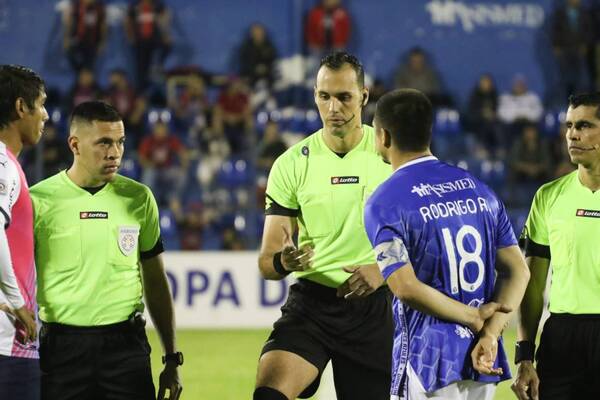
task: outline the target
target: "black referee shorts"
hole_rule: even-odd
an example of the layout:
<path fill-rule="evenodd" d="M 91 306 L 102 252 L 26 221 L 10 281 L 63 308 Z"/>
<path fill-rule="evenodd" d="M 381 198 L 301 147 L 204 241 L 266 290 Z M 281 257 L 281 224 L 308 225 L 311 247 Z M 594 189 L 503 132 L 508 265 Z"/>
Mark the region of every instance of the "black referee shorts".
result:
<path fill-rule="evenodd" d="M 387 287 L 383 287 L 364 299 L 348 300 L 336 297 L 336 290 L 304 279 L 299 279 L 298 283 L 291 286 L 287 301 L 281 309 L 282 317 L 274 323 L 274 328 L 263 348 L 262 354 L 274 350 L 282 350 L 295 353 L 311 363 L 320 371 L 315 381 L 299 397 L 307 398 L 313 395 L 318 388 L 321 375 L 327 363 L 331 360 L 336 391 L 338 400 L 381 400 L 390 398 L 391 372 L 393 336 L 393 321 L 391 307 L 391 293 Z"/>
<path fill-rule="evenodd" d="M 536 356 L 538 375 L 540 379 L 540 400 L 569 400 L 600 399 L 600 314 L 588 315 L 558 314 L 552 314 L 545 323 L 541 337 L 540 346 Z"/>
<path fill-rule="evenodd" d="M 155 390 L 152 380 L 150 360 L 150 347 L 143 327 L 134 327 L 128 320 L 124 322 L 100 327 L 76 327 L 59 324 L 43 324 L 40 336 L 41 396 L 42 400 L 155 400 Z"/>

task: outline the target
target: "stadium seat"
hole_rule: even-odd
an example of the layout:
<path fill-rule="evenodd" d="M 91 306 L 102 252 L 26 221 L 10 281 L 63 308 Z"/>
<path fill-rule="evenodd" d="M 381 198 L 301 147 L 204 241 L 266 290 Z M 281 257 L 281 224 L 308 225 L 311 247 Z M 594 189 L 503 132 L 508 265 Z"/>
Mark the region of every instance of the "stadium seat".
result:
<path fill-rule="evenodd" d="M 433 126 L 433 137 L 432 144 L 437 155 L 442 159 L 447 159 L 461 153 L 461 150 L 465 148 L 465 144 L 464 135 L 462 135 L 462 128 L 460 120 L 460 115 L 457 110 L 448 108 L 441 108 L 436 111 Z"/>
<path fill-rule="evenodd" d="M 176 220 L 171 210 L 164 208 L 159 210 L 159 221 L 163 243 L 166 250 L 180 250 L 180 245 L 179 234 Z"/>
<path fill-rule="evenodd" d="M 141 173 L 141 168 L 137 161 L 133 158 L 125 158 L 121 160 L 121 165 L 119 173 L 124 176 L 128 177 L 135 180 L 139 180 Z"/>
<path fill-rule="evenodd" d="M 317 111 L 311 109 L 306 111 L 305 122 L 305 130 L 306 128 L 305 136 L 322 128 L 322 122 L 319 115 Z"/>

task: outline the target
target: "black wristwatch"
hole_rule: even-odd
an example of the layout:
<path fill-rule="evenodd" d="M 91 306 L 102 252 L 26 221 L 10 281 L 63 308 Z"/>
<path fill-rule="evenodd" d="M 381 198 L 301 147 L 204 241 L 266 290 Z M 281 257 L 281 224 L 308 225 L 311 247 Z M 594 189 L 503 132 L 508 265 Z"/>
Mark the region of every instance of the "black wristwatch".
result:
<path fill-rule="evenodd" d="M 173 353 L 170 353 L 162 356 L 162 363 L 165 364 L 168 362 L 173 362 L 178 366 L 182 365 L 184 361 L 183 353 L 181 352 L 177 352 Z"/>

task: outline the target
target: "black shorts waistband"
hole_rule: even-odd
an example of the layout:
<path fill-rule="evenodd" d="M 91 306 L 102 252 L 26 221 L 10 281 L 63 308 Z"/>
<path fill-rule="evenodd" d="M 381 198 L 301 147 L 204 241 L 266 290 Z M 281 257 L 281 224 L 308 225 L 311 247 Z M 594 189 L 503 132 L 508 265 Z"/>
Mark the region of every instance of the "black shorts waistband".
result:
<path fill-rule="evenodd" d="M 42 329 L 44 333 L 53 333 L 76 334 L 100 334 L 132 331 L 133 327 L 129 319 L 121 322 L 111 324 L 94 326 L 77 326 L 58 323 L 52 323 L 42 322 Z"/>
<path fill-rule="evenodd" d="M 576 321 L 593 320 L 600 321 L 600 314 L 581 314 L 559 313 L 550 313 L 550 317 L 556 320 L 565 321 Z"/>
<path fill-rule="evenodd" d="M 300 292 L 301 292 L 315 298 L 326 301 L 331 301 L 336 300 L 343 301 L 346 299 L 337 296 L 337 288 L 334 288 L 320 284 L 310 280 L 302 278 L 299 278 L 296 284 Z M 365 299 L 388 291 L 387 286 L 382 286 L 369 296 L 368 295 Z M 355 299 L 351 301 L 356 301 L 361 299 Z"/>

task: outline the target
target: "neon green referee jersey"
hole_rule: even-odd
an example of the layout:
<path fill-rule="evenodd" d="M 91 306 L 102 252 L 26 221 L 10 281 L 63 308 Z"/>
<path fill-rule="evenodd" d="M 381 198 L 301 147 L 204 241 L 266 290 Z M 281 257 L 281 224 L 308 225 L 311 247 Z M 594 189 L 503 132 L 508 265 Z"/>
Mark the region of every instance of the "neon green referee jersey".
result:
<path fill-rule="evenodd" d="M 566 176 L 544 185 L 536 193 L 524 231 L 524 236 L 528 239 L 526 253 L 530 255 L 551 259 L 552 281 L 550 292 L 549 310 L 553 313 L 588 314 L 600 314 L 600 191 L 593 192 L 579 182 L 578 172 L 574 171 Z"/>
<path fill-rule="evenodd" d="M 290 148 L 275 161 L 270 173 L 267 186 L 267 215 L 277 206 L 291 211 L 291 216 L 297 216 L 299 228 L 298 245 L 313 244 L 315 253 L 313 269 L 300 273 L 296 273 L 296 277 L 306 278 L 330 287 L 337 287 L 348 278 L 349 274 L 341 270 L 345 266 L 355 266 L 375 263 L 375 256 L 364 229 L 363 212 L 365 201 L 378 185 L 390 176 L 392 170 L 391 166 L 383 162 L 375 148 L 375 134 L 373 128 L 363 125 L 363 136 L 358 145 L 345 155 L 341 157 L 328 148 L 324 142 L 322 129 L 316 132 Z"/>
<path fill-rule="evenodd" d="M 157 205 L 149 188 L 128 178 L 118 175 L 94 195 L 76 185 L 63 171 L 31 187 L 34 210 L 35 257 L 38 283 L 37 296 L 40 318 L 44 321 L 80 326 L 93 326 L 110 324 L 126 320 L 135 309 L 142 309 L 142 285 L 139 267 L 140 253 L 153 249 L 160 236 Z"/>

